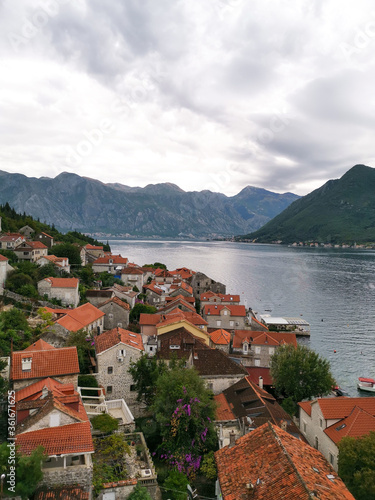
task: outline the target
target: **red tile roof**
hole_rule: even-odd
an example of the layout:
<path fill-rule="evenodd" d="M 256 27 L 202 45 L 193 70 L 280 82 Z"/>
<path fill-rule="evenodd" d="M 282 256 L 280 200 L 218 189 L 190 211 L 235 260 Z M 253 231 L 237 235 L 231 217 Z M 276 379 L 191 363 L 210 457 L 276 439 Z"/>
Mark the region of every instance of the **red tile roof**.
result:
<path fill-rule="evenodd" d="M 26 243 L 34 249 L 47 249 L 48 247 L 41 242 L 39 241 L 27 241 Z"/>
<path fill-rule="evenodd" d="M 119 264 L 127 264 L 129 259 L 125 258 L 124 258 L 120 255 L 107 255 L 103 257 L 100 257 L 93 262 L 94 265 L 99 264 L 106 264 L 108 265 L 110 260 L 112 260 L 112 264 L 114 265 Z"/>
<path fill-rule="evenodd" d="M 285 343 L 294 345 L 296 348 L 297 344 L 296 336 L 294 333 L 278 332 L 250 331 L 252 330 L 235 330 L 233 341 L 233 347 L 236 348 L 241 349 L 245 341 L 254 345 L 264 345 L 277 346 Z"/>
<path fill-rule="evenodd" d="M 182 299 L 177 297 L 182 297 L 177 295 L 176 299 L 177 300 L 170 301 L 161 309 L 159 309 L 159 311 L 164 312 L 167 310 L 171 312 L 183 306 L 188 309 L 192 312 L 196 312 L 196 310 L 194 306 L 190 303 Z M 170 297 L 173 298 L 175 297 Z"/>
<path fill-rule="evenodd" d="M 153 282 L 147 285 L 144 285 L 144 288 L 147 290 L 149 290 L 157 294 L 157 295 L 161 295 L 164 293 L 163 289 L 162 289 L 155 283 Z"/>
<path fill-rule="evenodd" d="M 251 498 L 255 500 L 309 500 L 314 497 L 326 500 L 354 500 L 354 498 L 333 469 L 320 452 L 269 422 L 240 438 L 232 448 L 224 447 L 215 453 L 219 480 L 223 500 L 239 500 Z M 252 484 L 252 490 L 247 489 L 247 484 Z"/>
<path fill-rule="evenodd" d="M 80 373 L 76 347 L 63 347 L 65 348 L 53 349 L 50 350 L 46 349 L 34 351 L 30 350 L 13 352 L 11 367 L 11 376 L 13 380 L 29 379 L 51 377 L 73 374 L 78 374 Z M 32 358 L 31 366 L 31 370 L 22 371 L 22 358 Z"/>
<path fill-rule="evenodd" d="M 143 351 L 144 349 L 142 338 L 140 334 L 129 331 L 122 328 L 116 328 L 105 332 L 96 337 L 95 340 L 96 351 L 98 355 L 99 354 L 120 343 L 122 343 L 139 350 Z"/>
<path fill-rule="evenodd" d="M 10 260 L 1 254 L 0 255 L 0 261 L 7 261 Z"/>
<path fill-rule="evenodd" d="M 144 273 L 140 268 L 132 267 L 126 267 L 128 268 L 124 268 L 121 270 L 121 274 L 130 275 L 143 275 Z"/>
<path fill-rule="evenodd" d="M 182 282 L 178 284 L 172 284 L 170 288 L 170 293 L 175 292 L 175 291 L 180 289 L 184 290 L 191 295 L 193 295 L 193 289 L 191 286 L 184 282 Z"/>
<path fill-rule="evenodd" d="M 240 295 L 225 294 L 215 293 L 208 291 L 201 295 L 200 299 L 203 302 L 209 301 L 212 298 L 216 298 L 218 303 L 223 302 L 221 301 L 227 302 L 231 302 L 235 303 L 236 302 L 240 302 Z"/>
<path fill-rule="evenodd" d="M 304 402 L 299 402 L 298 404 L 305 412 L 306 413 L 311 417 L 312 410 L 311 405 L 312 401 L 306 401 Z"/>
<path fill-rule="evenodd" d="M 220 315 L 220 313 L 223 309 L 227 309 L 230 313 L 230 316 L 242 317 L 246 317 L 246 310 L 245 306 L 241 305 L 225 305 L 217 304 L 219 305 L 211 304 L 207 303 L 206 305 L 205 303 L 203 310 L 204 310 L 204 314 L 214 316 Z"/>
<path fill-rule="evenodd" d="M 181 299 L 192 304 L 196 303 L 195 302 L 195 298 L 193 297 L 185 296 L 181 294 L 178 295 L 170 297 L 168 295 L 165 299 L 166 303 L 170 303 L 178 299 Z"/>
<path fill-rule="evenodd" d="M 140 314 L 139 325 L 155 325 L 159 323 L 161 315 L 159 314 L 154 314 L 142 313 Z"/>
<path fill-rule="evenodd" d="M 216 330 L 210 334 L 210 339 L 214 344 L 221 345 L 228 345 L 230 342 L 231 338 L 231 334 L 225 330 L 221 329 L 217 329 L 219 330 Z"/>
<path fill-rule="evenodd" d="M 24 240 L 25 239 L 23 235 L 18 233 L 8 233 L 4 235 L 3 234 L 0 238 L 0 241 L 5 241 L 3 242 L 11 241 L 15 241 L 20 238 Z"/>
<path fill-rule="evenodd" d="M 219 421 L 223 421 L 236 420 L 236 418 L 232 411 L 232 410 L 223 393 L 216 395 L 214 397 L 215 402 L 217 406 L 216 410 L 216 414 L 215 418 Z"/>
<path fill-rule="evenodd" d="M 64 313 L 64 315 L 56 321 L 59 324 L 65 328 L 70 331 L 78 331 L 78 330 L 86 327 L 95 321 L 96 321 L 105 315 L 105 313 L 101 311 L 90 303 L 86 303 L 74 309 L 69 309 L 59 310 L 55 311 L 59 314 Z"/>
<path fill-rule="evenodd" d="M 29 456 L 33 450 L 39 446 L 43 446 L 48 456 L 55 455 L 86 453 L 94 452 L 94 448 L 90 428 L 90 422 L 86 421 L 62 426 L 45 428 L 40 430 L 22 433 L 17 435 L 17 444 L 21 452 Z"/>
<path fill-rule="evenodd" d="M 106 305 L 112 302 L 113 303 L 117 304 L 117 305 L 126 310 L 130 310 L 130 305 L 126 302 L 123 301 L 117 297 L 112 297 L 98 305 L 98 307 L 99 309 L 105 305 Z"/>
<path fill-rule="evenodd" d="M 254 384 L 259 385 L 259 377 L 261 376 L 263 379 L 263 384 L 269 386 L 273 385 L 273 382 L 270 373 L 270 369 L 268 368 L 256 367 L 246 367 L 246 369 L 249 375 L 249 380 Z"/>
<path fill-rule="evenodd" d="M 178 322 L 186 320 L 187 321 L 195 326 L 200 325 L 208 325 L 207 321 L 205 320 L 199 315 L 195 312 L 187 311 L 177 310 L 160 316 L 160 321 L 157 325 L 157 328 Z"/>
<path fill-rule="evenodd" d="M 73 384 L 63 384 L 49 377 L 38 381 L 28 386 L 21 389 L 17 390 L 15 396 L 16 402 L 24 400 L 34 399 L 38 397 L 42 391 L 45 386 L 50 392 L 54 389 L 58 390 L 62 394 L 60 395 L 69 393 L 74 394 L 74 388 Z"/>
<path fill-rule="evenodd" d="M 52 285 L 50 286 L 53 288 L 72 288 L 77 289 L 79 284 L 79 279 L 75 278 L 60 278 L 48 277 L 50 278 L 46 278 L 42 281 L 45 281 Z"/>
<path fill-rule="evenodd" d="M 325 434 L 334 442 L 338 444 L 343 437 L 352 437 L 356 438 L 370 433 L 371 431 L 375 431 L 375 417 L 356 405 L 349 416 L 332 425 L 324 430 Z"/>
<path fill-rule="evenodd" d="M 87 250 L 103 250 L 103 246 L 96 246 L 89 244 L 88 244 L 83 247 Z"/>
<path fill-rule="evenodd" d="M 160 269 L 159 268 L 155 270 L 154 275 L 155 277 L 172 278 L 173 278 L 173 276 L 170 272 L 166 271 L 168 270 Z"/>
<path fill-rule="evenodd" d="M 56 348 L 42 339 L 40 339 L 25 349 L 23 350 L 26 351 L 30 351 L 49 350 L 56 349 Z"/>
<path fill-rule="evenodd" d="M 90 494 L 84 490 L 81 486 L 67 486 L 67 487 L 55 488 L 47 490 L 43 490 L 37 491 L 34 495 L 34 500 L 89 500 Z"/>
<path fill-rule="evenodd" d="M 313 404 L 319 404 L 321 410 L 323 415 L 324 419 L 328 420 L 341 419 L 347 417 L 351 413 L 355 406 L 358 406 L 370 414 L 375 416 L 375 398 L 371 397 L 350 398 L 348 397 L 338 397 L 334 398 L 320 398 L 310 403 Z"/>

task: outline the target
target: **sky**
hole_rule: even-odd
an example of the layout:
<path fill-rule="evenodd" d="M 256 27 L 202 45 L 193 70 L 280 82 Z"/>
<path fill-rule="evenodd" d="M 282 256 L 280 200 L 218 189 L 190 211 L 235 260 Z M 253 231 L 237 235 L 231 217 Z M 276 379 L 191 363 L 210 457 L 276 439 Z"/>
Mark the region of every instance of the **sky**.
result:
<path fill-rule="evenodd" d="M 187 191 L 209 190 L 234 195 L 248 185 L 275 191 L 305 195 L 331 179 L 339 178 L 356 163 L 375 166 L 374 138 L 375 114 L 375 4 L 369 0 L 206 0 L 4 0 L 0 0 L 0 170 L 35 177 L 54 177 L 63 172 L 71 172 L 107 183 L 119 183 L 131 186 L 144 186 L 151 183 L 170 182 Z"/>

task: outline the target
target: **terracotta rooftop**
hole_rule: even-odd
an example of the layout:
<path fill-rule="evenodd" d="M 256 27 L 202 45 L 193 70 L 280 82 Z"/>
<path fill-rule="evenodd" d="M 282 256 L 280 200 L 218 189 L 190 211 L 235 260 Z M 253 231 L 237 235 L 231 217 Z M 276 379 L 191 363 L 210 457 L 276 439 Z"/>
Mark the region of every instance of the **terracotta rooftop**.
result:
<path fill-rule="evenodd" d="M 51 286 L 53 288 L 77 288 L 79 284 L 79 279 L 75 278 L 58 278 L 50 277 L 48 278 L 44 278 L 43 282 L 44 281 L 48 282 Z"/>
<path fill-rule="evenodd" d="M 203 310 L 205 315 L 211 315 L 215 316 L 220 315 L 220 313 L 223 309 L 227 309 L 230 313 L 230 316 L 242 317 L 246 317 L 246 309 L 244 305 L 222 305 L 220 304 L 216 305 L 207 303 L 205 304 L 204 305 Z"/>
<path fill-rule="evenodd" d="M 74 384 L 63 384 L 54 379 L 49 377 L 40 380 L 30 385 L 16 391 L 15 398 L 16 398 L 16 402 L 24 400 L 34 399 L 39 397 L 44 387 L 46 387 L 50 392 L 54 389 L 60 392 L 61 395 L 66 394 L 74 394 Z"/>
<path fill-rule="evenodd" d="M 121 343 L 125 344 L 136 349 L 143 351 L 144 349 L 142 338 L 140 334 L 129 331 L 122 328 L 116 328 L 105 332 L 96 337 L 95 340 L 96 351 L 98 355 L 99 354 Z"/>
<path fill-rule="evenodd" d="M 38 491 L 34 494 L 34 500 L 89 500 L 89 492 L 84 491 L 84 489 L 79 486 L 70 486 L 72 487 L 51 488 L 47 490 L 43 489 Z"/>
<path fill-rule="evenodd" d="M 356 406 L 352 411 L 349 416 L 332 425 L 324 430 L 328 437 L 337 444 L 344 437 L 352 437 L 357 438 L 375 431 L 375 416 Z"/>
<path fill-rule="evenodd" d="M 20 238 L 23 239 L 25 239 L 23 235 L 18 233 L 7 233 L 7 234 L 0 236 L 0 241 L 6 242 L 8 241 L 10 242 L 15 241 Z"/>
<path fill-rule="evenodd" d="M 126 302 L 125 302 L 117 297 L 112 297 L 98 305 L 98 307 L 99 309 L 104 306 L 110 303 L 112 303 L 116 304 L 122 308 L 126 310 L 130 310 L 130 307 L 128 303 Z"/>
<path fill-rule="evenodd" d="M 80 373 L 76 347 L 66 347 L 57 349 L 30 350 L 13 352 L 11 367 L 11 376 L 13 380 L 29 379 L 51 377 L 73 374 L 78 374 Z M 31 370 L 22 370 L 22 360 L 25 358 L 31 358 Z"/>
<path fill-rule="evenodd" d="M 56 349 L 56 348 L 42 339 L 39 339 L 39 340 L 32 344 L 23 351 L 32 351 L 45 350 L 49 350 Z"/>
<path fill-rule="evenodd" d="M 250 498 L 257 500 L 309 500 L 316 498 L 327 500 L 355 500 L 337 474 L 319 451 L 300 441 L 273 424 L 269 422 L 239 439 L 233 447 L 224 447 L 215 453 L 219 481 L 223 500 L 246 500 Z M 247 484 L 252 484 L 251 497 Z"/>
<path fill-rule="evenodd" d="M 24 241 L 13 250 L 16 251 L 22 251 L 26 248 L 37 249 L 48 249 L 48 247 L 41 242 L 39 241 Z"/>
<path fill-rule="evenodd" d="M 157 358 L 167 360 L 174 356 L 180 359 L 185 358 L 185 359 L 189 358 L 193 349 L 197 347 L 201 349 L 210 349 L 202 340 L 191 333 L 183 327 L 160 335 L 158 338 L 160 344 L 157 353 Z"/>
<path fill-rule="evenodd" d="M 162 289 L 154 282 L 151 283 L 147 285 L 144 285 L 144 288 L 147 290 L 149 290 L 157 294 L 157 295 L 161 295 L 164 293 L 163 289 Z"/>
<path fill-rule="evenodd" d="M 254 384 L 259 385 L 259 377 L 261 376 L 263 379 L 263 384 L 269 386 L 273 385 L 273 382 L 270 373 L 270 368 L 254 367 L 246 367 L 247 373 L 248 371 L 249 380 Z"/>
<path fill-rule="evenodd" d="M 171 285 L 170 290 L 170 294 L 180 289 L 184 290 L 191 295 L 193 295 L 193 289 L 191 286 L 184 282 L 180 282 L 182 283 Z"/>
<path fill-rule="evenodd" d="M 203 293 L 200 298 L 202 302 L 205 302 L 211 300 L 209 299 L 214 299 L 211 301 L 215 302 L 215 301 L 219 303 L 222 302 L 228 302 L 239 303 L 240 301 L 240 295 L 222 294 L 218 293 L 214 293 L 210 291 Z"/>
<path fill-rule="evenodd" d="M 221 421 L 225 421 L 236 420 L 236 418 L 232 410 L 230 405 L 227 401 L 223 393 L 214 396 L 214 400 L 215 400 L 217 406 L 216 411 L 216 420 Z"/>
<path fill-rule="evenodd" d="M 139 325 L 155 325 L 159 323 L 160 321 L 160 314 L 154 314 L 142 313 L 140 314 Z"/>
<path fill-rule="evenodd" d="M 121 264 L 125 264 L 125 266 L 128 262 L 128 259 L 123 257 L 120 255 L 107 255 L 103 257 L 100 257 L 93 262 L 94 265 L 99 264 L 106 264 L 108 265 L 112 260 L 112 265 Z"/>
<path fill-rule="evenodd" d="M 334 398 L 320 398 L 313 401 L 307 402 L 309 405 L 319 404 L 324 419 L 331 420 L 342 419 L 350 415 L 353 409 L 357 406 L 370 414 L 375 416 L 375 398 L 371 397 L 361 397 L 357 398 L 341 397 L 336 397 Z M 307 408 L 306 401 L 298 404 L 304 409 Z"/>
<path fill-rule="evenodd" d="M 165 299 L 166 303 L 170 303 L 175 301 L 178 299 L 184 300 L 186 302 L 193 304 L 195 303 L 195 297 L 185 296 L 181 294 L 178 294 L 178 295 L 170 297 L 168 295 Z"/>
<path fill-rule="evenodd" d="M 124 268 L 121 270 L 121 274 L 130 275 L 143 275 L 144 273 L 140 268 L 132 267 L 126 267 L 128 268 Z"/>
<path fill-rule="evenodd" d="M 159 309 L 160 312 L 170 311 L 170 312 L 176 309 L 180 309 L 180 307 L 184 307 L 188 309 L 192 312 L 196 312 L 196 310 L 194 306 L 183 298 L 178 298 L 183 296 L 180 295 L 175 298 L 176 297 L 171 297 L 171 298 L 176 300 L 168 301 L 166 304 L 162 309 Z"/>
<path fill-rule="evenodd" d="M 104 313 L 90 303 L 86 303 L 74 309 L 65 309 L 60 311 L 59 314 L 64 311 L 64 316 L 60 317 L 56 322 L 65 328 L 70 331 L 78 331 L 78 330 L 86 327 L 95 321 L 96 321 L 105 315 Z"/>
<path fill-rule="evenodd" d="M 291 344 L 297 347 L 297 342 L 295 333 L 277 332 L 251 331 L 252 330 L 235 330 L 233 341 L 233 347 L 236 348 L 241 349 L 245 341 L 252 344 L 257 345 L 261 345 L 278 346 L 285 343 L 287 344 Z"/>
<path fill-rule="evenodd" d="M 83 453 L 88 453 L 95 452 L 91 435 L 90 421 L 55 427 L 50 427 L 35 431 L 21 433 L 17 435 L 17 444 L 21 452 L 29 456 L 33 450 L 39 446 L 43 446 L 46 452 L 49 456 L 54 455 L 74 454 Z"/>
<path fill-rule="evenodd" d="M 210 334 L 210 339 L 214 344 L 219 345 L 228 345 L 230 342 L 231 338 L 231 334 L 225 330 L 222 329 L 218 329 Z"/>
<path fill-rule="evenodd" d="M 103 246 L 96 246 L 89 244 L 88 244 L 83 247 L 87 250 L 103 250 Z"/>
<path fill-rule="evenodd" d="M 9 259 L 1 254 L 0 255 L 0 261 L 8 261 Z"/>
<path fill-rule="evenodd" d="M 168 271 L 167 270 L 158 268 L 154 272 L 154 276 L 157 277 L 169 278 L 173 278 L 173 275 Z"/>
<path fill-rule="evenodd" d="M 185 320 L 194 325 L 208 325 L 207 321 L 205 320 L 199 315 L 195 312 L 191 311 L 183 311 L 178 309 L 169 313 L 160 315 L 160 321 L 157 325 L 157 328 Z"/>

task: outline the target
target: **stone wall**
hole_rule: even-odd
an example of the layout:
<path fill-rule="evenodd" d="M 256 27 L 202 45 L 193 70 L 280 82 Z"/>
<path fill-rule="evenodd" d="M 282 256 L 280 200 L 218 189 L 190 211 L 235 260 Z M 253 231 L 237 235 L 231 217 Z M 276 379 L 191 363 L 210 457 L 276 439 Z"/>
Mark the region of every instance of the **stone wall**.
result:
<path fill-rule="evenodd" d="M 205 383 L 206 383 L 207 387 L 211 389 L 215 395 L 219 394 L 226 389 L 236 383 L 240 380 L 245 377 L 245 374 L 237 374 L 239 375 L 225 376 L 215 376 L 211 377 L 207 376 L 201 376 Z"/>
<path fill-rule="evenodd" d="M 61 485 L 68 486 L 77 484 L 82 487 L 87 491 L 91 490 L 93 475 L 93 469 L 92 465 L 86 466 L 87 465 L 73 466 L 65 468 L 43 469 L 43 478 L 39 486 L 43 486 L 52 487 Z"/>
<path fill-rule="evenodd" d="M 38 293 L 42 296 L 47 295 L 49 299 L 54 298 L 60 300 L 63 305 L 67 306 L 72 305 L 75 309 L 79 302 L 79 298 L 78 285 L 77 288 L 57 287 L 51 287 L 51 284 L 44 280 L 38 281 Z"/>
<path fill-rule="evenodd" d="M 114 302 L 110 302 L 98 308 L 105 313 L 104 322 L 104 330 L 110 330 L 114 328 L 120 327 L 126 329 L 129 324 L 129 310 L 122 307 Z"/>

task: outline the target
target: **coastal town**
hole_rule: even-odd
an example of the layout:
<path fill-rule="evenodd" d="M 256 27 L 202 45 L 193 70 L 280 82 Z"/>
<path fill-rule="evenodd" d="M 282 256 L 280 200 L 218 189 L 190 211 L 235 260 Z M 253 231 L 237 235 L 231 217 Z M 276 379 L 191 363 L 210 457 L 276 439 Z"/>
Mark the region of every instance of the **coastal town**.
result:
<path fill-rule="evenodd" d="M 34 234 L 31 227 L 23 227 L 16 233 L 0 233 L 0 249 L 12 251 L 21 265 L 55 270 L 54 276 L 46 276 L 37 282 L 38 297 L 31 299 L 9 289 L 15 270 L 6 256 L 0 254 L 0 277 L 2 289 L 2 315 L 15 310 L 28 310 L 27 322 L 39 331 L 24 349 L 16 349 L 12 343 L 7 356 L 2 353 L 2 376 L 9 384 L 8 412 L 11 431 L 6 438 L 23 456 L 31 456 L 40 445 L 43 449 L 42 475 L 31 498 L 118 499 L 132 498 L 138 488 L 145 488 L 150 498 L 214 498 L 218 499 L 277 498 L 354 498 L 338 474 L 340 440 L 349 437 L 360 438 L 375 430 L 375 397 L 334 397 L 333 393 L 300 401 L 294 415 L 289 414 L 276 391 L 271 369 L 273 356 L 284 349 L 298 350 L 298 335 L 309 335 L 309 324 L 301 318 L 276 318 L 256 314 L 242 304 L 240 294 L 227 294 L 225 284 L 217 282 L 199 271 L 181 267 L 171 270 L 161 263 L 146 265 L 130 262 L 126 256 L 114 255 L 102 246 L 89 244 L 79 247 L 80 268 L 92 272 L 92 287 L 82 287 L 81 279 L 73 276 L 68 257 L 56 257 L 52 251 L 57 243 L 46 233 Z M 181 372 L 195 371 L 214 403 L 214 473 L 209 475 L 213 493 L 202 495 L 194 480 L 200 467 L 193 474 L 185 473 L 190 482 L 182 495 L 167 486 L 164 469 L 160 468 L 161 456 L 149 438 L 148 426 L 152 420 L 149 402 L 140 388 L 136 368 L 143 360 Z M 100 443 L 109 436 L 95 423 L 104 415 L 116 424 L 111 436 L 120 436 L 128 444 L 122 473 L 106 475 Z M 1 476 L 1 491 L 16 492 L 17 475 L 8 471 Z M 282 483 L 282 496 L 274 494 Z M 192 398 L 183 408 L 194 407 Z"/>

